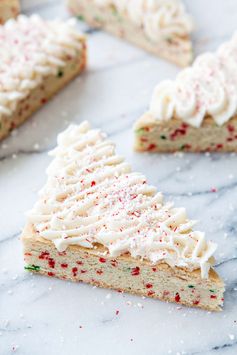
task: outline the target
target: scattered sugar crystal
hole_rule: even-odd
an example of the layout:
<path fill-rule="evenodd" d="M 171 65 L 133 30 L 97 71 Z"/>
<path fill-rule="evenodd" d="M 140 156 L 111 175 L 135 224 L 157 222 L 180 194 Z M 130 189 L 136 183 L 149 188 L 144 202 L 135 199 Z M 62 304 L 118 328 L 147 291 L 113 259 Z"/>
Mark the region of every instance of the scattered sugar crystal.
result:
<path fill-rule="evenodd" d="M 13 294 L 13 291 L 12 290 L 8 290 L 7 292 L 9 295 Z"/>
<path fill-rule="evenodd" d="M 106 295 L 106 299 L 110 299 L 112 295 L 109 293 Z"/>
<path fill-rule="evenodd" d="M 229 338 L 232 340 L 236 339 L 235 338 L 235 335 L 233 334 L 229 334 Z"/>
<path fill-rule="evenodd" d="M 13 345 L 12 347 L 12 351 L 15 352 L 19 349 L 19 345 Z"/>
<path fill-rule="evenodd" d="M 37 143 L 35 143 L 33 147 L 34 147 L 34 150 L 39 150 L 40 145 Z"/>

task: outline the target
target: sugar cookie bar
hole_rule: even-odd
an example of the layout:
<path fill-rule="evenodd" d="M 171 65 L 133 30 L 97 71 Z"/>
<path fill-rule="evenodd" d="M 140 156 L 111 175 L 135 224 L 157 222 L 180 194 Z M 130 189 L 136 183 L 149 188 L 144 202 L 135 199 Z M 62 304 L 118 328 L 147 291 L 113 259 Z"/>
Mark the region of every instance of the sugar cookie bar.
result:
<path fill-rule="evenodd" d="M 86 64 L 86 45 L 84 36 L 77 32 L 73 24 L 74 20 L 66 22 L 56 21 L 46 21 L 35 15 L 28 17 L 20 15 L 16 20 L 8 20 L 0 29 L 1 44 L 0 49 L 0 140 L 8 135 L 10 131 L 22 123 L 34 112 L 47 102 L 50 98 L 83 70 Z"/>
<path fill-rule="evenodd" d="M 224 284 L 212 267 L 216 244 L 205 239 L 204 233 L 193 230 L 194 221 L 187 219 L 185 208 L 175 208 L 172 203 L 163 202 L 163 195 L 147 183 L 145 176 L 131 171 L 130 165 L 120 156 L 116 155 L 114 144 L 109 140 L 99 130 L 91 129 L 88 122 L 83 122 L 80 126 L 72 125 L 58 137 L 58 147 L 50 154 L 55 157 L 47 170 L 48 179 L 33 210 L 29 212 L 27 224 L 22 235 L 26 269 L 41 274 L 74 281 L 82 281 L 93 285 L 110 288 L 149 297 L 214 311 L 220 310 L 223 303 Z"/>
<path fill-rule="evenodd" d="M 180 66 L 187 66 L 192 60 L 192 46 L 190 36 L 193 29 L 193 22 L 191 18 L 187 13 L 181 0 L 87 0 L 67 0 L 70 11 L 80 19 L 85 21 L 91 26 L 104 29 L 117 36 L 125 39 L 149 52 L 172 62 Z"/>
<path fill-rule="evenodd" d="M 154 90 L 148 111 L 135 123 L 135 150 L 140 151 L 163 152 L 185 151 L 190 152 L 237 152 L 237 75 L 237 59 L 236 55 L 237 47 L 237 34 L 235 34 L 230 41 L 224 44 L 214 53 L 208 53 L 201 55 L 197 58 L 192 66 L 181 71 L 178 75 L 175 80 L 166 80 L 158 84 Z"/>

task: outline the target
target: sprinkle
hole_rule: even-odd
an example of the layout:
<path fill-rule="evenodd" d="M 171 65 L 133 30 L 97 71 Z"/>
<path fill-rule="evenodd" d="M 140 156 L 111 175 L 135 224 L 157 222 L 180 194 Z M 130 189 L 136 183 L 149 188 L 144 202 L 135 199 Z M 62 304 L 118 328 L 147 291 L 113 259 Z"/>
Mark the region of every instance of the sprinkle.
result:
<path fill-rule="evenodd" d="M 116 310 L 116 317 L 119 313 L 119 310 Z"/>
<path fill-rule="evenodd" d="M 99 261 L 99 262 L 104 263 L 106 263 L 106 259 L 105 258 L 101 258 L 100 256 Z"/>
<path fill-rule="evenodd" d="M 138 267 L 136 267 L 132 269 L 131 274 L 132 276 L 136 276 L 140 274 L 140 268 Z"/>
<path fill-rule="evenodd" d="M 47 272 L 48 276 L 51 276 L 52 277 L 56 275 L 52 272 L 48 272 L 48 274 Z"/>
<path fill-rule="evenodd" d="M 150 283 L 149 283 L 145 285 L 147 287 L 145 288 L 149 288 L 148 289 L 153 287 L 154 286 Z"/>
<path fill-rule="evenodd" d="M 180 297 L 179 293 L 176 293 L 175 297 L 175 301 L 178 302 L 180 302 Z"/>

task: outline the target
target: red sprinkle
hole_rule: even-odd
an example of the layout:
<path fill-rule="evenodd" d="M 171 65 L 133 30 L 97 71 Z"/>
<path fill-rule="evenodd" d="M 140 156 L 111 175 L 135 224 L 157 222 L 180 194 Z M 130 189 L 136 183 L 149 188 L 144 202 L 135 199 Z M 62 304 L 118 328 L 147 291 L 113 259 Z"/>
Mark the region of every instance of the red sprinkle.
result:
<path fill-rule="evenodd" d="M 88 272 L 86 270 L 82 270 L 80 271 L 82 274 Z"/>
<path fill-rule="evenodd" d="M 77 276 L 78 268 L 77 267 L 73 267 L 72 270 L 73 276 Z"/>
<path fill-rule="evenodd" d="M 178 302 L 180 302 L 180 297 L 179 293 L 176 293 L 175 297 L 175 301 Z"/>
<path fill-rule="evenodd" d="M 80 261 L 75 262 L 79 265 L 83 265 L 83 263 L 84 262 Z"/>
<path fill-rule="evenodd" d="M 235 131 L 235 127 L 233 125 L 229 124 L 227 127 L 228 131 L 230 132 L 234 132 Z"/>
<path fill-rule="evenodd" d="M 195 300 L 194 302 L 193 300 L 193 305 L 198 305 L 200 302 L 200 300 Z"/>
<path fill-rule="evenodd" d="M 212 299 L 216 299 L 217 298 L 216 295 L 211 295 L 210 298 Z"/>
<path fill-rule="evenodd" d="M 150 290 L 147 295 L 150 296 L 154 295 L 155 293 L 155 292 Z"/>
<path fill-rule="evenodd" d="M 132 269 L 131 274 L 132 276 L 136 276 L 140 274 L 140 268 L 138 267 L 136 267 Z"/>
<path fill-rule="evenodd" d="M 154 267 L 152 267 L 152 271 L 155 272 L 158 270 Z"/>
<path fill-rule="evenodd" d="M 48 261 L 48 263 L 49 267 L 54 268 L 55 266 L 55 260 L 53 258 L 49 258 Z"/>
<path fill-rule="evenodd" d="M 212 189 L 211 187 L 211 192 L 217 192 L 217 188 L 213 187 Z"/>
<path fill-rule="evenodd" d="M 99 258 L 99 262 L 104 263 L 106 263 L 106 259 L 101 257 Z"/>
<path fill-rule="evenodd" d="M 98 270 L 95 272 L 99 275 L 103 274 L 103 271 L 102 270 Z"/>
<path fill-rule="evenodd" d="M 67 268 L 68 266 L 68 264 L 64 263 L 62 263 L 61 266 L 63 268 Z"/>
<path fill-rule="evenodd" d="M 147 287 L 145 288 L 149 288 L 148 289 L 153 287 L 154 286 L 150 283 L 149 283 L 145 285 Z"/>
<path fill-rule="evenodd" d="M 113 267 L 117 267 L 118 263 L 116 260 L 111 260 L 111 264 Z"/>
<path fill-rule="evenodd" d="M 96 182 L 94 181 L 91 182 L 91 187 L 95 186 L 96 184 Z"/>
<path fill-rule="evenodd" d="M 39 259 L 48 260 L 48 258 L 50 254 L 48 251 L 43 251 L 45 252 L 41 252 L 40 256 L 39 254 Z"/>
<path fill-rule="evenodd" d="M 150 144 L 147 149 L 150 151 L 151 150 L 155 149 L 156 148 L 156 144 Z"/>
<path fill-rule="evenodd" d="M 119 310 L 116 310 L 116 315 L 120 314 L 119 313 Z"/>
<path fill-rule="evenodd" d="M 54 276 L 56 275 L 52 272 L 48 272 L 48 276 Z"/>

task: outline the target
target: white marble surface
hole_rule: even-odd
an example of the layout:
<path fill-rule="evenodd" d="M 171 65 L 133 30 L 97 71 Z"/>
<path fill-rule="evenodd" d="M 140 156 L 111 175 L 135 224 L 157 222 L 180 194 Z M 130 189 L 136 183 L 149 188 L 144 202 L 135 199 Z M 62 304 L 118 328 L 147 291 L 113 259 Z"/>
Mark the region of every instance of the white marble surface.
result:
<path fill-rule="evenodd" d="M 237 354 L 237 215 L 237 155 L 159 155 L 135 154 L 132 150 L 132 123 L 145 110 L 154 84 L 161 79 L 174 76 L 179 69 L 100 31 L 89 33 L 89 65 L 87 73 L 70 85 L 0 146 L 0 355 L 15 353 L 25 355 L 114 355 L 213 354 Z M 30 208 L 36 199 L 36 193 L 45 180 L 45 169 L 49 162 L 47 151 L 55 145 L 57 134 L 71 122 L 80 122 L 85 119 L 90 120 L 94 126 L 102 127 L 117 144 L 119 152 L 124 154 L 136 169 L 148 175 L 149 181 L 163 191 L 168 199 L 174 199 L 177 205 L 188 207 L 190 217 L 200 220 L 199 227 L 206 231 L 208 238 L 218 242 L 219 248 L 216 254 L 218 271 L 225 280 L 227 288 L 223 313 L 214 314 L 118 293 L 81 284 L 74 284 L 32 275 L 24 271 L 19 233 L 24 224 L 24 212 Z M 228 38 L 236 28 L 237 0 L 186 0 L 187 6 L 198 24 L 194 39 L 196 53 L 216 48 L 219 43 Z M 48 18 L 58 16 L 67 17 L 62 1 L 24 0 L 23 4 L 25 13 L 37 12 Z M 80 25 L 84 31 L 88 28 L 84 25 Z M 211 192 L 214 187 L 218 192 Z"/>

